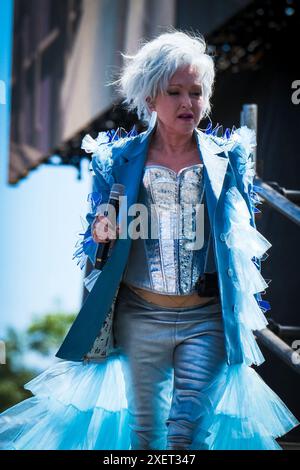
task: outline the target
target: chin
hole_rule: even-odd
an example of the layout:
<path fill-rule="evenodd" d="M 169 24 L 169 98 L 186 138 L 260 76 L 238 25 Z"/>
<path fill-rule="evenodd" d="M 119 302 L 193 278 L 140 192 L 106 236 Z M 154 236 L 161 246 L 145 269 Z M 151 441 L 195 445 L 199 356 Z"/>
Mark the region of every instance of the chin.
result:
<path fill-rule="evenodd" d="M 189 133 L 194 130 L 197 126 L 194 120 L 190 122 L 185 122 L 176 126 L 176 129 L 177 127 L 179 133 L 185 134 Z"/>

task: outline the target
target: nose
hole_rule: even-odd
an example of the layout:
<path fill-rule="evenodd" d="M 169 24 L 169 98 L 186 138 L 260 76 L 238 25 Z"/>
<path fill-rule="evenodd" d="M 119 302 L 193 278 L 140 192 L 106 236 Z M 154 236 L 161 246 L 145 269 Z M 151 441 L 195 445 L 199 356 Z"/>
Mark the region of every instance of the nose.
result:
<path fill-rule="evenodd" d="M 181 104 L 184 108 L 188 109 L 192 108 L 192 103 L 191 98 L 189 94 L 190 93 L 183 93 L 182 95 L 182 99 Z"/>

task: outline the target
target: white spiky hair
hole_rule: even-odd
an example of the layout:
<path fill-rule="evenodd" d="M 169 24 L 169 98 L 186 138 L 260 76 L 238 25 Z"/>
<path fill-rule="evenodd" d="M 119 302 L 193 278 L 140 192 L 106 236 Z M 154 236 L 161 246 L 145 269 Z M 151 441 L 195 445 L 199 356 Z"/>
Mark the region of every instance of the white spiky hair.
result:
<path fill-rule="evenodd" d="M 206 53 L 206 44 L 203 36 L 189 33 L 170 28 L 167 32 L 161 34 L 152 40 L 147 42 L 143 42 L 135 55 L 127 55 L 122 53 L 125 62 L 120 74 L 119 79 L 108 84 L 110 85 L 116 85 L 120 93 L 124 98 L 123 102 L 127 105 L 128 110 L 137 112 L 139 119 L 149 124 L 151 113 L 148 107 L 146 97 L 155 98 L 159 92 L 164 93 L 172 76 L 179 67 L 191 65 L 199 72 L 199 77 L 201 81 L 204 101 L 204 109 L 202 117 L 208 116 L 211 108 L 210 103 L 215 73 L 214 68 L 214 63 L 212 57 Z"/>

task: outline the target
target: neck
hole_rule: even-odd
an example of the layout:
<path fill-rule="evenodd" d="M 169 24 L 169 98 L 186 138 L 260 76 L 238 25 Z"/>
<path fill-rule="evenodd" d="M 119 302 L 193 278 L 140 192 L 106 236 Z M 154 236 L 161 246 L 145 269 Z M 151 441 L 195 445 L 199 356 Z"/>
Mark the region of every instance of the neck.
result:
<path fill-rule="evenodd" d="M 158 125 L 153 135 L 151 145 L 152 149 L 157 151 L 162 152 L 166 155 L 170 154 L 174 155 L 178 154 L 182 155 L 188 152 L 194 151 L 196 147 L 196 143 L 193 132 L 189 134 L 178 134 L 176 131 L 168 130 L 164 127 Z"/>

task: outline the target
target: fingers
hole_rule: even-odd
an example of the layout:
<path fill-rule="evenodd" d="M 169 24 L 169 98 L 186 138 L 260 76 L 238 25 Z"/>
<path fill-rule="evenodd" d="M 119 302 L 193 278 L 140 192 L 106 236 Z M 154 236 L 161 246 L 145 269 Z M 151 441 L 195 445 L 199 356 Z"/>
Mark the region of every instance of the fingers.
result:
<path fill-rule="evenodd" d="M 120 233 L 120 229 L 119 225 L 115 226 L 108 218 L 102 215 L 98 215 L 92 227 L 92 237 L 96 243 L 107 243 L 112 240 L 114 240 L 118 237 Z"/>

